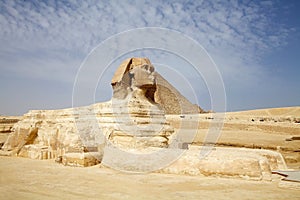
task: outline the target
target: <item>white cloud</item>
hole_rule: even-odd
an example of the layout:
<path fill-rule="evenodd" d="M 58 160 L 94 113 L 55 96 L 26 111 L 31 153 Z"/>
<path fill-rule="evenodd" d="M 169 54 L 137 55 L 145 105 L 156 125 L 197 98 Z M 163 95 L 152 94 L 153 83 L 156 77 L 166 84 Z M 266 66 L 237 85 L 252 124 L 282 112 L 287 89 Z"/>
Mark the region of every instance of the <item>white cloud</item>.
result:
<path fill-rule="evenodd" d="M 237 48 L 248 46 L 244 51 L 244 57 L 248 57 L 249 50 L 252 55 L 254 49 L 265 49 L 264 44 L 268 44 L 270 49 L 286 36 L 281 34 L 287 30 L 280 28 L 270 36 L 266 32 L 272 31 L 272 24 L 268 24 L 268 16 L 261 7 L 267 3 L 263 2 L 259 5 L 251 3 L 247 5 L 235 2 L 230 3 L 221 1 L 203 2 L 172 3 L 168 2 L 147 2 L 135 1 L 131 3 L 124 1 L 119 2 L 115 1 L 105 2 L 90 2 L 62 3 L 58 1 L 59 6 L 51 3 L 39 3 L 34 5 L 29 2 L 18 2 L 14 5 L 7 5 L 4 2 L 4 11 L 1 15 L 1 24 L 2 30 L 0 34 L 3 39 L 8 40 L 15 45 L 28 45 L 26 41 L 44 46 L 40 44 L 46 43 L 49 48 L 64 48 L 70 50 L 78 50 L 85 54 L 99 42 L 113 34 L 135 27 L 154 26 L 158 26 L 172 28 L 185 33 L 191 35 L 208 49 L 223 48 L 235 50 L 240 54 Z M 248 40 L 250 44 L 244 45 Z"/>
<path fill-rule="evenodd" d="M 292 29 L 272 21 L 273 12 L 277 4 L 271 1 L 254 1 L 244 2 L 235 0 L 231 1 L 139 1 L 51 1 L 34 3 L 30 1 L 5 1 L 1 2 L 0 25 L 0 67 L 1 73 L 8 72 L 18 73 L 23 76 L 57 80 L 73 80 L 69 72 L 73 75 L 79 66 L 82 59 L 100 42 L 112 35 L 132 28 L 150 26 L 163 27 L 177 30 L 184 33 L 197 41 L 207 49 L 210 54 L 216 61 L 225 79 L 229 85 L 239 83 L 250 84 L 263 74 L 263 69 L 259 66 L 259 62 L 268 52 L 285 44 L 286 39 Z M 49 76 L 53 71 L 58 72 L 56 76 Z M 243 78 L 238 74 L 243 73 Z"/>

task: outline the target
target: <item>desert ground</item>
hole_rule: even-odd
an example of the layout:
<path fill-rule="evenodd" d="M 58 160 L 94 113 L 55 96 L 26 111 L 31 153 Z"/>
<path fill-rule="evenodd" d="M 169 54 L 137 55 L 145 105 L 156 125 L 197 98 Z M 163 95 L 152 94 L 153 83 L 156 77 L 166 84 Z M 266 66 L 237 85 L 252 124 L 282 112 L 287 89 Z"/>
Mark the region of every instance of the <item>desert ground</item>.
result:
<path fill-rule="evenodd" d="M 0 157 L 0 167 L 1 199 L 299 199 L 300 191 L 296 186 L 290 186 L 282 181 L 278 177 L 273 181 L 251 181 L 228 178 L 188 176 L 150 173 L 152 174 L 130 174 L 101 167 L 98 165 L 86 168 L 63 166 L 50 160 L 33 160 L 25 158 Z"/>
<path fill-rule="evenodd" d="M 245 180 L 232 177 L 228 178 L 212 176 L 195 176 L 153 173 L 127 173 L 113 170 L 103 166 L 101 164 L 86 168 L 65 166 L 55 163 L 53 159 L 45 160 L 35 160 L 27 158 L 0 156 L 0 185 L 1 199 L 300 199 L 300 182 L 283 181 L 281 176 L 273 174 L 272 181 L 263 181 Z M 263 149 L 268 149 L 282 153 L 289 169 L 296 170 L 300 169 L 300 130 L 300 107 L 291 107 L 226 113 L 222 130 L 216 146 Z M 192 120 L 199 119 L 199 123 L 196 136 L 192 145 L 202 145 L 214 114 L 209 113 L 197 116 L 193 115 L 168 115 L 167 120 L 176 128 L 183 128 L 187 130 L 191 127 L 180 127 L 180 120 Z M 1 141 L 5 140 L 7 133 L 1 133 Z"/>

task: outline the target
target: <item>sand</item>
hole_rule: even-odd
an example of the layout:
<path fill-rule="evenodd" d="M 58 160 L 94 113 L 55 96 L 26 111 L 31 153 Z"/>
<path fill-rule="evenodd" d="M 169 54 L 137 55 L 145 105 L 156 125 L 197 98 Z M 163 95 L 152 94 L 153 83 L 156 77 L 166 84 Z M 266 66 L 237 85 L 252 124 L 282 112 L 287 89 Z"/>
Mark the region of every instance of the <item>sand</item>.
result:
<path fill-rule="evenodd" d="M 128 174 L 97 166 L 86 168 L 80 168 L 63 166 L 56 163 L 52 160 L 33 160 L 25 158 L 4 157 L 0 157 L 0 185 L 1 199 L 300 199 L 300 189 L 281 188 L 282 182 L 279 177 L 272 181 L 253 181 L 212 177 L 187 176 L 163 174 Z"/>

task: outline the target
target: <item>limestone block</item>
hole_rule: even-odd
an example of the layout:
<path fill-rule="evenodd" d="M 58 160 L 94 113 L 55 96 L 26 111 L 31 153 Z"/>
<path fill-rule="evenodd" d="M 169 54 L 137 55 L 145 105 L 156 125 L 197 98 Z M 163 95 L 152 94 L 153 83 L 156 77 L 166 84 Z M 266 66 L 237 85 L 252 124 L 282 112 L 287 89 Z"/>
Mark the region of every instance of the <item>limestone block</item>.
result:
<path fill-rule="evenodd" d="M 224 177 L 232 177 L 255 180 L 271 180 L 272 174 L 272 170 L 277 169 L 287 169 L 285 162 L 280 153 L 274 152 L 275 151 L 253 149 L 233 148 L 216 147 L 212 151 L 207 157 L 201 159 L 200 155 L 201 147 L 194 146 L 190 146 L 190 149 L 185 151 L 185 153 L 177 160 L 171 164 L 167 167 L 159 171 L 163 173 L 181 174 L 194 175 L 215 176 Z"/>
<path fill-rule="evenodd" d="M 111 138 L 111 142 L 118 147 L 123 149 L 138 148 L 156 147 L 160 147 L 163 148 L 168 147 L 168 139 L 165 137 L 158 136 L 150 137 L 139 137 L 127 136 L 123 135 L 125 136 L 115 136 Z"/>
<path fill-rule="evenodd" d="M 18 154 L 18 156 L 23 157 L 25 157 L 33 159 L 39 159 L 41 160 L 54 158 L 52 156 L 51 150 L 48 149 L 48 146 L 32 145 L 25 145 L 20 151 Z"/>
<path fill-rule="evenodd" d="M 38 129 L 36 128 L 29 127 L 27 128 L 18 128 L 11 134 L 9 136 L 7 140 L 3 146 L 2 149 L 6 151 L 15 150 L 17 154 L 23 146 L 28 144 L 32 144 L 37 136 Z"/>
<path fill-rule="evenodd" d="M 86 167 L 95 165 L 100 163 L 102 159 L 103 154 L 102 156 L 99 152 L 90 152 L 86 153 L 67 153 L 63 155 L 62 159 L 62 163 L 65 165 L 69 166 L 82 167 Z"/>

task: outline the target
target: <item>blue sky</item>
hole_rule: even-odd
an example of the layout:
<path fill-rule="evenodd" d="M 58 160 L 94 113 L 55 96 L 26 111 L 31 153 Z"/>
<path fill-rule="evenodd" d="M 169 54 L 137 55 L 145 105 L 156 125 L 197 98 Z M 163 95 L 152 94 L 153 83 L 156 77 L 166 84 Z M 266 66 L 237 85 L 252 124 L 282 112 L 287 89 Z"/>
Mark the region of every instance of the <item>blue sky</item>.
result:
<path fill-rule="evenodd" d="M 300 96 L 300 5 L 299 1 L 204 1 L 197 1 L 24 1 L 0 1 L 0 89 L 1 93 L 0 102 L 0 115 L 17 115 L 25 113 L 32 109 L 55 109 L 71 107 L 73 86 L 77 72 L 82 62 L 91 50 L 106 39 L 115 34 L 135 28 L 152 27 L 158 27 L 167 28 L 178 31 L 192 38 L 205 48 L 216 64 L 223 78 L 227 97 L 227 110 L 242 110 L 269 107 L 300 106 Z M 127 56 L 147 55 L 153 63 L 159 63 L 157 69 L 186 96 L 207 110 L 211 109 L 209 94 L 200 78 L 192 73 L 186 73 L 187 66 L 182 62 L 164 62 L 163 56 L 159 57 L 146 50 L 142 52 L 131 53 Z M 109 83 L 113 72 L 120 63 L 114 62 L 107 74 L 103 83 L 95 95 L 98 102 L 110 99 L 111 89 Z M 180 76 L 186 76 L 184 80 L 190 81 L 196 94 L 196 100 L 192 96 L 185 88 L 189 83 L 183 84 L 174 77 L 174 73 L 164 73 L 164 64 L 175 68 Z M 86 105 L 93 103 L 87 100 Z"/>

